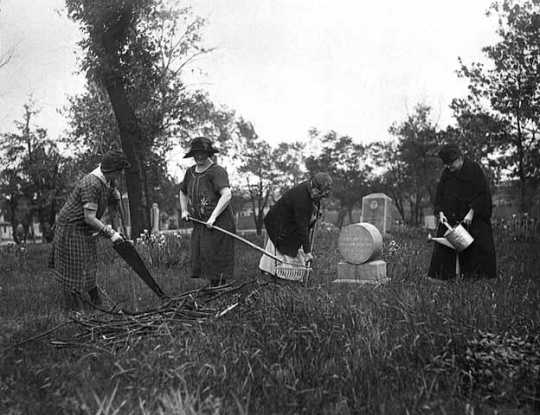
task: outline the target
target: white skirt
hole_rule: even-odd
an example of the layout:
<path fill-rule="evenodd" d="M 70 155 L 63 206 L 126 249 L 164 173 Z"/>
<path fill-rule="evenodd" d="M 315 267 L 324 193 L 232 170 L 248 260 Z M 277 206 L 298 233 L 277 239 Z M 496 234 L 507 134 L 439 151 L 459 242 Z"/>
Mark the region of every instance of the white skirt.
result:
<path fill-rule="evenodd" d="M 291 265 L 301 266 L 301 267 L 305 266 L 306 261 L 305 254 L 303 250 L 299 250 L 298 254 L 295 258 L 281 253 L 277 250 L 271 240 L 268 238 L 265 249 L 268 253 L 272 254 L 278 258 L 283 260 L 284 263 Z M 263 254 L 260 260 L 259 265 L 260 270 L 269 274 L 276 276 L 276 267 L 281 264 L 280 261 L 275 260 L 275 259 Z"/>

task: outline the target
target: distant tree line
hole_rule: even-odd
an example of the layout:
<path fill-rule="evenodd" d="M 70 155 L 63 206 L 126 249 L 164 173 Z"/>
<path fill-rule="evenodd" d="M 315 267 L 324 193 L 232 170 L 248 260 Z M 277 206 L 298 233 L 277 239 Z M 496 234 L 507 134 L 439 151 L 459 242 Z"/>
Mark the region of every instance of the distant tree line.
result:
<path fill-rule="evenodd" d="M 217 105 L 204 90 L 190 88 L 185 81 L 186 70 L 194 70 L 196 57 L 213 52 L 211 47 L 205 47 L 202 34 L 205 22 L 188 8 L 166 0 L 65 0 L 69 17 L 79 24 L 84 36 L 80 44 L 83 54 L 79 68 L 87 77 L 85 92 L 71 97 L 63 112 L 69 124 L 68 132 L 58 140 L 50 140 L 45 130 L 32 125 L 38 111 L 30 100 L 25 106 L 22 119 L 15 122 L 15 131 L 1 136 L 0 194 L 11 223 L 28 225 L 29 215 L 36 215 L 48 235 L 56 213 L 66 194 L 80 176 L 95 166 L 103 153 L 111 148 L 123 148 L 133 167 L 127 172 L 125 187 L 129 196 L 132 230 L 135 235 L 150 227 L 150 206 L 156 201 L 163 210 L 173 213 L 177 205 L 178 183 L 169 173 L 166 160 L 171 149 L 179 145 L 186 147 L 190 139 L 198 135 L 206 135 L 216 141 L 222 158 L 235 168 L 238 179 L 234 186 L 236 203 L 250 206 L 257 230 L 262 230 L 264 210 L 284 191 L 315 171 L 329 171 L 335 182 L 329 206 L 338 210 L 338 226 L 360 203 L 363 195 L 379 190 L 392 197 L 403 221 L 415 225 L 421 224 L 424 209 L 432 204 L 441 165 L 436 153 L 442 143 L 455 142 L 470 156 L 485 166 L 493 183 L 504 177 L 517 179 L 520 187 L 520 207 L 524 212 L 529 209 L 540 184 L 540 149 L 538 137 L 540 114 L 540 4 L 536 1 L 503 0 L 494 2 L 488 13 L 498 18 L 498 42 L 484 48 L 485 63 L 459 61 L 458 75 L 468 82 L 468 94 L 451 102 L 455 124 L 442 129 L 431 120 L 431 107 L 421 102 L 411 113 L 391 125 L 387 139 L 361 144 L 355 138 L 330 131 L 309 130 L 307 141 L 291 141 L 272 146 L 257 134 L 253 125 L 233 110 Z M 31 207 L 22 217 L 17 207 L 21 200 L 29 201 Z M 59 152 L 59 143 L 69 151 Z"/>

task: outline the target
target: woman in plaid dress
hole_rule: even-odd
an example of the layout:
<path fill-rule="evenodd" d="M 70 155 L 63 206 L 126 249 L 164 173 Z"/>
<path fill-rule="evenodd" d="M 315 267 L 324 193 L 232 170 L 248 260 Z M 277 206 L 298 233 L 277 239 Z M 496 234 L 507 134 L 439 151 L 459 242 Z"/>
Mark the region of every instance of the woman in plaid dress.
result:
<path fill-rule="evenodd" d="M 129 164 L 124 154 L 116 149 L 105 154 L 100 165 L 93 171 L 82 178 L 74 188 L 57 217 L 50 265 L 53 269 L 53 274 L 64 290 L 69 307 L 75 307 L 80 304 L 80 296 L 88 296 L 91 302 L 97 304 L 101 302 L 96 284 L 97 260 L 97 248 L 95 234 L 98 233 L 106 236 L 114 242 L 123 237 L 111 227 L 103 223 L 100 219 L 108 206 L 113 209 L 120 202 L 120 194 L 111 184 L 120 178 L 123 169 L 128 168 Z"/>

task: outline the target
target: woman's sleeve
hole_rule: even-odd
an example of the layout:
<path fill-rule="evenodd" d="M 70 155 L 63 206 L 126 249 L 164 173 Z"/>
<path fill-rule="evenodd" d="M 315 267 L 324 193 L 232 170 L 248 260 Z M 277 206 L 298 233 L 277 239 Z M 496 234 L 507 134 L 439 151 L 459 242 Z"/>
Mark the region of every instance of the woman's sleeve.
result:
<path fill-rule="evenodd" d="M 213 172 L 212 179 L 213 184 L 215 192 L 218 193 L 222 189 L 226 187 L 230 187 L 229 178 L 228 180 L 228 175 L 225 169 L 220 166 L 216 166 L 216 167 Z"/>
<path fill-rule="evenodd" d="M 442 174 L 441 177 L 437 185 L 435 198 L 434 205 L 434 215 L 437 217 L 439 213 L 442 209 L 443 189 L 444 184 Z"/>
<path fill-rule="evenodd" d="M 488 183 L 485 175 L 481 167 L 476 162 L 474 165 L 472 178 L 473 190 L 473 196 L 468 206 L 474 210 L 475 214 L 488 219 L 491 215 L 491 196 Z"/>
<path fill-rule="evenodd" d="M 81 184 L 81 200 L 83 208 L 88 209 L 95 210 L 99 209 L 98 208 L 100 197 L 101 187 L 98 183 L 94 183 L 89 180 L 84 180 Z"/>
<path fill-rule="evenodd" d="M 311 249 L 309 238 L 309 224 L 311 217 L 311 200 L 308 205 L 302 200 L 294 200 L 293 202 L 295 219 L 298 229 L 298 235 L 305 253 L 309 253 Z"/>

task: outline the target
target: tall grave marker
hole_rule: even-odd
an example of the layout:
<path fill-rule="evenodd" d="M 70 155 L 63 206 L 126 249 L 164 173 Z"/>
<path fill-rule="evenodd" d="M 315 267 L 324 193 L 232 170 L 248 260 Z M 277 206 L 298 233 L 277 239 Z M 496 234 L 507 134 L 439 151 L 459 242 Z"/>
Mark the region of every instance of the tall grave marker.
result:
<path fill-rule="evenodd" d="M 375 193 L 364 196 L 362 199 L 362 207 L 361 222 L 369 223 L 375 226 L 383 236 L 387 236 L 391 232 L 392 222 L 392 199 L 383 193 Z"/>

